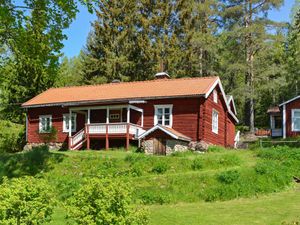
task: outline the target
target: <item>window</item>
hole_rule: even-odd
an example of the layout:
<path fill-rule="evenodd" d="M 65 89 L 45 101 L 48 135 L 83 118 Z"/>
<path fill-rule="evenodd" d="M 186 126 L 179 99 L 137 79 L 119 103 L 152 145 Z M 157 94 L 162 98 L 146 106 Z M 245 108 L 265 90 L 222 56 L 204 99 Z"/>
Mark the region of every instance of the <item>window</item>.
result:
<path fill-rule="evenodd" d="M 214 90 L 213 93 L 213 100 L 216 104 L 218 101 L 218 95 L 217 90 Z"/>
<path fill-rule="evenodd" d="M 50 115 L 44 115 L 39 117 L 39 133 L 49 133 L 51 131 L 52 125 L 52 116 Z"/>
<path fill-rule="evenodd" d="M 109 119 L 114 120 L 120 119 L 120 114 L 116 113 L 117 114 L 110 114 Z"/>
<path fill-rule="evenodd" d="M 154 125 L 159 124 L 165 126 L 173 127 L 172 126 L 172 111 L 173 105 L 155 105 L 155 112 L 154 121 Z"/>
<path fill-rule="evenodd" d="M 217 135 L 218 133 L 218 112 L 215 110 L 213 110 L 212 115 L 212 132 L 216 133 Z"/>
<path fill-rule="evenodd" d="M 292 131 L 300 131 L 300 109 L 293 109 L 292 112 Z"/>
<path fill-rule="evenodd" d="M 69 132 L 69 123 L 70 115 L 68 114 L 64 114 L 63 117 L 63 132 Z M 76 131 L 76 114 L 74 113 L 72 113 L 71 120 L 71 131 L 74 132 Z"/>

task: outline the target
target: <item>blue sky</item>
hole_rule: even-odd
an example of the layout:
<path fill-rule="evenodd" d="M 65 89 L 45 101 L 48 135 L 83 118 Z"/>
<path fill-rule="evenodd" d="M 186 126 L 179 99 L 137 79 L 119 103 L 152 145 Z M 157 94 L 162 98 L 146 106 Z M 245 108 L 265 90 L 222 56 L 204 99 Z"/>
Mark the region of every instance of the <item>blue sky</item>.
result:
<path fill-rule="evenodd" d="M 72 57 L 78 55 L 82 48 L 86 43 L 87 36 L 91 29 L 91 23 L 96 19 L 95 15 L 90 14 L 84 6 L 81 6 L 78 14 L 76 19 L 66 31 L 65 29 L 65 34 L 67 35 L 68 39 L 64 41 L 64 47 L 62 51 L 67 57 Z M 270 19 L 280 22 L 290 22 L 290 13 L 293 6 L 296 0 L 285 0 L 283 6 L 279 10 L 273 9 L 275 10 L 270 11 L 268 15 Z"/>

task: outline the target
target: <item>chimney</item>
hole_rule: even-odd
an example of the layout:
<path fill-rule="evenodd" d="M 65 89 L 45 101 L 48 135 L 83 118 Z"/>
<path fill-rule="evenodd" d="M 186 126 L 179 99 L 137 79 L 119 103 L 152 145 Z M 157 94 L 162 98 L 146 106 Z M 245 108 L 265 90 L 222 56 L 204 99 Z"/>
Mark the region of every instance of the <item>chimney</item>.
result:
<path fill-rule="evenodd" d="M 122 82 L 118 79 L 114 79 L 114 81 L 113 79 L 111 83 L 118 83 Z"/>
<path fill-rule="evenodd" d="M 170 79 L 170 76 L 165 72 L 160 72 L 155 74 L 155 79 Z"/>

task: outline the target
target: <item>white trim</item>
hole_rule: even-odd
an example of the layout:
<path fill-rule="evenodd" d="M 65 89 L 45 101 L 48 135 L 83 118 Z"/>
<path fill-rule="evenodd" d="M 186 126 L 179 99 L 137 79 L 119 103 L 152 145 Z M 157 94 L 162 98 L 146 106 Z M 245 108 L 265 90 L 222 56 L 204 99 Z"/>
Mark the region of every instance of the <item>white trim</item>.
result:
<path fill-rule="evenodd" d="M 44 118 L 50 118 L 50 122 L 49 127 L 52 128 L 52 115 L 48 114 L 50 115 L 39 115 L 39 133 L 50 133 L 46 131 L 43 131 L 42 128 L 42 121 L 40 121 Z"/>
<path fill-rule="evenodd" d="M 28 113 L 26 113 L 26 125 L 25 123 L 26 129 L 26 134 L 25 138 L 27 139 L 25 139 L 27 143 L 28 139 Z"/>
<path fill-rule="evenodd" d="M 166 76 L 170 78 L 170 76 L 165 72 L 159 72 L 155 74 L 155 77 Z"/>
<path fill-rule="evenodd" d="M 286 105 L 283 105 L 283 121 L 282 119 L 283 123 L 283 128 L 282 126 L 283 130 L 283 136 L 284 140 L 286 137 Z"/>
<path fill-rule="evenodd" d="M 144 104 L 148 102 L 144 100 L 133 100 L 128 102 L 130 103 L 128 104 Z"/>
<path fill-rule="evenodd" d="M 230 103 L 232 100 L 235 116 L 237 113 L 237 112 L 234 99 L 232 95 L 229 95 L 228 102 L 229 107 L 230 107 Z"/>
<path fill-rule="evenodd" d="M 295 120 L 294 122 L 295 118 L 295 114 L 296 112 L 300 113 L 300 109 L 292 109 L 292 113 L 291 124 L 291 128 L 293 132 L 299 132 L 300 130 L 300 129 L 295 129 L 295 122 L 294 124 Z M 299 119 L 300 119 L 300 117 L 296 117 Z"/>
<path fill-rule="evenodd" d="M 157 113 L 159 108 L 162 108 L 163 109 L 162 118 L 162 123 L 161 125 L 168 127 L 172 127 L 173 123 L 173 104 L 164 104 L 160 105 L 160 104 L 158 105 L 154 105 L 154 126 L 157 125 L 158 125 Z M 169 125 L 165 125 L 165 113 L 164 113 L 166 108 L 168 108 L 170 111 L 169 123 L 170 121 Z"/>
<path fill-rule="evenodd" d="M 109 124 L 109 120 L 110 108 L 108 107 L 106 107 L 106 124 Z"/>
<path fill-rule="evenodd" d="M 230 114 L 238 124 L 239 120 L 238 119 L 236 116 L 231 110 L 226 97 L 222 84 L 219 77 L 218 77 L 214 83 L 210 88 L 206 94 L 205 95 L 206 100 L 212 92 L 216 87 L 218 85 L 219 85 L 221 92 L 227 108 Z"/>
<path fill-rule="evenodd" d="M 77 114 L 73 112 L 70 110 L 71 111 L 67 114 L 63 114 L 63 132 L 65 133 L 69 133 L 69 136 L 72 132 L 76 132 L 77 126 Z M 72 116 L 73 116 L 75 121 L 73 122 L 75 122 L 74 127 L 75 128 L 71 129 L 71 132 L 70 132 L 70 131 L 68 128 L 67 130 L 66 123 L 68 122 L 69 124 L 69 128 L 71 127 L 72 128 Z M 67 116 L 70 119 L 67 121 L 66 119 Z M 70 116 L 71 114 L 71 118 Z"/>
<path fill-rule="evenodd" d="M 280 107 L 287 104 L 300 98 L 300 94 L 299 96 L 297 96 L 287 101 L 280 104 L 279 107 Z"/>
<path fill-rule="evenodd" d="M 216 134 L 218 134 L 219 122 L 219 112 L 217 110 L 213 109 L 212 112 L 212 132 Z M 217 116 L 216 118 L 216 122 L 214 119 L 215 114 Z M 217 124 L 214 124 L 215 121 Z"/>
<path fill-rule="evenodd" d="M 127 121 L 126 119 L 127 123 L 130 123 L 130 108 L 131 107 L 127 106 Z"/>
<path fill-rule="evenodd" d="M 176 135 L 167 130 L 162 126 L 158 124 L 156 125 L 142 134 L 138 137 L 139 140 L 145 137 L 156 130 L 159 129 L 164 132 L 170 136 L 175 139 L 179 139 L 189 141 L 192 139 L 189 139 L 182 137 Z"/>
<path fill-rule="evenodd" d="M 213 99 L 214 103 L 218 103 L 218 94 L 216 89 L 214 89 L 213 92 Z"/>

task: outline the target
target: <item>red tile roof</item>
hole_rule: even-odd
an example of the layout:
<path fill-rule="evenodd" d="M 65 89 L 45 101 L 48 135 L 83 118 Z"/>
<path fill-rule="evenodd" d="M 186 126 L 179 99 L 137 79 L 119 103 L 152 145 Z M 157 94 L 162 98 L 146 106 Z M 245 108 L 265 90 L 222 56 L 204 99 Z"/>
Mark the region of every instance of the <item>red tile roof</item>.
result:
<path fill-rule="evenodd" d="M 146 81 L 112 83 L 99 85 L 79 86 L 72 87 L 52 88 L 36 96 L 22 105 L 24 107 L 28 107 L 44 105 L 54 105 L 78 103 L 97 102 L 120 101 L 139 99 L 150 99 L 168 97 L 179 97 L 186 96 L 203 95 L 207 93 L 213 85 L 219 78 L 217 77 L 202 77 L 200 78 L 192 78 L 170 79 L 161 79 Z"/>

